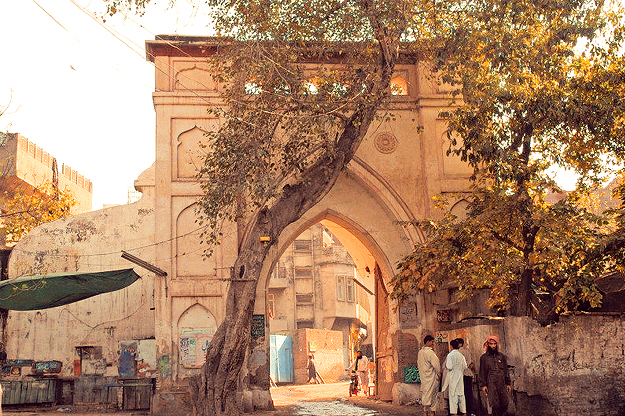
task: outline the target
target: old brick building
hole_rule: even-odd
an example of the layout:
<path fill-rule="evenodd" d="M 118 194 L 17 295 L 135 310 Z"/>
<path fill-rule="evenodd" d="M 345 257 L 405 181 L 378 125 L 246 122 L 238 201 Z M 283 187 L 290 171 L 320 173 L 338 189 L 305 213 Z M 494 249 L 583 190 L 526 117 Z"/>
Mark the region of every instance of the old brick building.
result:
<path fill-rule="evenodd" d="M 272 343 L 286 343 L 282 349 L 288 350 L 292 342 L 292 360 L 288 358 L 287 350 L 280 359 L 281 372 L 273 360 L 270 365 L 273 381 L 303 383 L 307 381 L 307 355 L 314 353 L 318 370 L 326 382 L 346 379 L 345 369 L 354 358 L 354 351 L 360 348 L 372 359 L 374 355 L 373 310 L 375 298 L 368 286 L 374 288 L 371 273 L 357 269 L 349 254 L 328 228 L 321 224 L 316 224 L 303 232 L 287 248 L 278 261 L 267 287 L 267 318 L 269 322 L 270 341 L 273 355 L 279 353 Z M 324 338 L 333 339 L 332 348 L 338 350 L 331 353 Z M 289 364 L 282 361 L 292 361 L 294 367 L 289 371 L 283 367 Z M 340 344 L 336 345 L 334 340 L 337 330 L 340 335 Z M 315 331 L 304 331 L 304 329 L 315 329 Z"/>
<path fill-rule="evenodd" d="M 77 214 L 92 211 L 92 205 L 93 185 L 91 181 L 66 164 L 59 164 L 56 158 L 19 133 L 6 133 L 0 132 L 0 188 L 3 192 L 3 197 L 10 197 L 16 188 L 35 188 L 45 182 L 57 182 L 59 189 L 69 189 L 76 200 L 76 204 L 72 209 L 72 214 Z"/>

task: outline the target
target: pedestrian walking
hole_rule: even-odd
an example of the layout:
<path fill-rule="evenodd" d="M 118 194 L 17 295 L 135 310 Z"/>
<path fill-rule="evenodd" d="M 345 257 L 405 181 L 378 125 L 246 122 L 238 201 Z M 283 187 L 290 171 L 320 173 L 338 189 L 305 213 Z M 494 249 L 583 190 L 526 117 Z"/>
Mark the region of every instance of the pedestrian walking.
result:
<path fill-rule="evenodd" d="M 445 362 L 445 366 L 447 371 L 444 384 L 442 390 L 448 389 L 449 407 L 449 413 L 452 415 L 456 415 L 459 411 L 464 414 L 466 413 L 466 404 L 464 392 L 464 378 L 463 380 L 464 371 L 467 367 L 466 361 L 464 357 L 459 351 L 460 343 L 458 339 L 455 339 L 450 342 L 452 349 L 447 356 Z"/>
<path fill-rule="evenodd" d="M 496 336 L 490 335 L 486 340 L 483 345 L 485 352 L 480 358 L 479 375 L 479 385 L 482 391 L 486 394 L 489 404 L 492 409 L 492 416 L 505 416 L 508 408 L 508 395 L 511 391 L 511 380 L 509 374 L 506 356 L 499 351 L 499 341 Z"/>
<path fill-rule="evenodd" d="M 319 379 L 318 381 L 317 375 L 314 356 L 313 354 L 310 354 L 308 358 L 308 383 L 312 382 L 311 381 L 311 379 L 314 384 L 319 384 Z"/>
<path fill-rule="evenodd" d="M 468 367 L 464 370 L 463 379 L 467 414 L 474 416 L 477 412 L 475 404 L 473 389 L 473 381 L 476 374 L 476 369 L 472 354 L 466 345 L 464 339 L 458 338 L 460 345 L 459 351 L 464 357 Z"/>
<path fill-rule="evenodd" d="M 421 381 L 421 398 L 424 411 L 424 416 L 435 416 L 437 400 L 437 394 L 441 370 L 439 359 L 433 349 L 435 342 L 434 337 L 430 335 L 426 335 L 424 339 L 424 346 L 418 351 L 418 368 Z"/>

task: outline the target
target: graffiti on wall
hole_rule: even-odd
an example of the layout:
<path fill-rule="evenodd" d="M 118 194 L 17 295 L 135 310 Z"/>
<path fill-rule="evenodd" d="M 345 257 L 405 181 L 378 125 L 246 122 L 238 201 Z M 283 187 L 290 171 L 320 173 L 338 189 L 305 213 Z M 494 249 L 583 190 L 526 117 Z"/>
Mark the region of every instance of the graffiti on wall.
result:
<path fill-rule="evenodd" d="M 98 359 L 82 359 L 82 374 L 87 375 L 105 375 L 107 368 L 107 364 L 106 359 L 102 358 Z"/>
<path fill-rule="evenodd" d="M 265 316 L 261 314 L 255 314 L 252 316 L 251 335 L 253 339 L 261 338 L 265 336 Z"/>
<path fill-rule="evenodd" d="M 205 360 L 206 354 L 214 333 L 214 329 L 210 328 L 183 328 L 179 338 L 179 348 L 180 364 L 186 368 L 201 368 Z"/>
<path fill-rule="evenodd" d="M 164 355 L 159 358 L 159 370 L 162 378 L 167 378 L 171 375 L 170 358 L 168 355 Z"/>
<path fill-rule="evenodd" d="M 415 302 L 408 302 L 399 306 L 399 322 L 401 328 L 415 328 L 417 325 L 417 306 Z"/>
<path fill-rule="evenodd" d="M 33 363 L 32 368 L 32 372 L 37 374 L 52 373 L 60 373 L 62 369 L 62 362 L 54 360 L 52 361 L 38 361 Z"/>
<path fill-rule="evenodd" d="M 136 377 L 136 361 L 137 341 L 120 341 L 119 345 L 118 370 L 120 377 Z"/>

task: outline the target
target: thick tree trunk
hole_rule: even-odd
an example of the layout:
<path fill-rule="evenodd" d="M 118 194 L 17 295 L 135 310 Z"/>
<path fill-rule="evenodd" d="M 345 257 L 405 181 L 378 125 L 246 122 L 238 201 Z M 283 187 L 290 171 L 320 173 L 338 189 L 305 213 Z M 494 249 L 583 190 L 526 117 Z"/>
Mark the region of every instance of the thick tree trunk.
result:
<path fill-rule="evenodd" d="M 527 183 L 529 177 L 527 173 L 530 161 L 531 147 L 531 140 L 533 133 L 532 123 L 528 123 L 518 137 L 521 137 L 522 149 L 520 156 L 524 168 L 522 174 L 517 175 L 517 194 L 520 207 L 520 214 L 522 218 L 522 241 L 523 259 L 524 265 L 520 277 L 519 283 L 511 287 L 510 300 L 510 307 L 509 311 L 512 316 L 531 316 L 531 286 L 534 275 L 534 270 L 530 258 L 535 249 L 536 236 L 540 228 L 535 224 L 533 219 L 532 200 L 528 190 Z"/>
<path fill-rule="evenodd" d="M 231 273 L 231 280 L 226 303 L 226 316 L 213 337 L 200 377 L 191 384 L 197 414 L 201 416 L 239 415 L 241 411 L 238 396 L 240 373 L 251 338 L 251 320 L 254 308 L 257 285 L 260 278 L 262 266 L 272 245 L 276 243 L 281 232 L 290 224 L 296 221 L 327 194 L 335 184 L 340 174 L 353 157 L 374 118 L 378 107 L 387 97 L 398 51 L 393 45 L 385 45 L 381 50 L 377 66 L 378 78 L 376 83 L 370 87 L 370 94 L 377 98 L 371 102 L 363 103 L 356 107 L 336 143 L 335 151 L 332 155 L 320 160 L 304 173 L 300 182 L 283 188 L 280 198 L 273 204 L 257 213 L 249 223 L 242 241 L 239 254 Z M 270 243 L 260 242 L 260 236 L 270 236 Z"/>
<path fill-rule="evenodd" d="M 531 284 L 533 276 L 533 270 L 530 268 L 525 268 L 522 272 L 520 278 L 520 282 L 516 285 L 513 286 L 510 294 L 510 315 L 515 316 L 530 316 L 531 312 Z"/>

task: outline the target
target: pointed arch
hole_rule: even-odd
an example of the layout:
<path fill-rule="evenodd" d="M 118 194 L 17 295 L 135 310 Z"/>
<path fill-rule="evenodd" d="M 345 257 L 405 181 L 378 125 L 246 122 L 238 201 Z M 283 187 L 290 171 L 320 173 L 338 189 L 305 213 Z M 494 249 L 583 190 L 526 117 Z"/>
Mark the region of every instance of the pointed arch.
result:
<path fill-rule="evenodd" d="M 180 69 L 176 71 L 174 90 L 192 91 L 209 91 L 213 92 L 217 91 L 217 84 L 213 79 L 210 71 L 207 66 L 195 63 L 193 63 L 193 66 Z M 176 66 L 189 63 L 183 62 L 177 62 Z"/>
<path fill-rule="evenodd" d="M 195 369 L 200 368 L 204 362 L 206 352 L 214 335 L 217 328 L 216 319 L 209 310 L 199 303 L 195 303 L 188 308 L 182 313 L 177 322 L 178 334 L 178 345 L 179 365 L 186 369 Z"/>
<path fill-rule="evenodd" d="M 177 140 L 176 154 L 177 168 L 176 174 L 177 178 L 183 178 L 194 179 L 202 163 L 201 154 L 200 142 L 205 141 L 205 136 L 209 130 L 196 126 L 184 131 L 178 135 Z"/>
<path fill-rule="evenodd" d="M 176 229 L 175 251 L 176 277 L 179 278 L 187 277 L 196 278 L 205 278 L 209 276 L 216 276 L 217 260 L 217 256 L 212 256 L 208 258 L 204 257 L 205 244 L 201 244 L 202 229 L 199 229 L 198 224 L 196 223 L 198 204 L 194 203 L 185 208 L 178 214 L 175 225 Z"/>
<path fill-rule="evenodd" d="M 461 220 L 466 218 L 466 211 L 469 204 L 467 200 L 463 198 L 458 201 L 452 206 L 450 210 L 451 214 L 455 215 L 457 218 Z"/>

